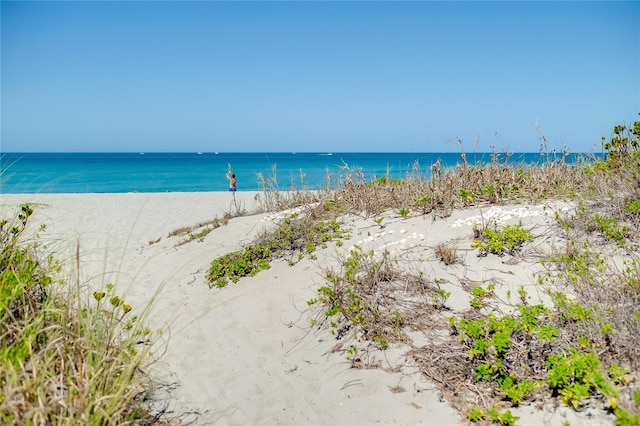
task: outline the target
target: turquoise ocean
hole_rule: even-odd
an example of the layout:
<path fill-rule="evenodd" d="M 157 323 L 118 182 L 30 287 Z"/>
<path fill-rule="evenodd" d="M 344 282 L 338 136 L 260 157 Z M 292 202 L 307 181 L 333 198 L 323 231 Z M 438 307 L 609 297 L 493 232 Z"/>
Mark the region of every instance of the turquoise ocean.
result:
<path fill-rule="evenodd" d="M 385 176 L 393 179 L 418 178 L 430 178 L 432 167 L 436 163 L 443 169 L 455 166 L 461 162 L 461 153 L 275 153 L 0 153 L 0 193 L 99 193 L 227 191 L 228 182 L 225 176 L 230 165 L 237 178 L 239 191 L 256 191 L 264 189 L 260 176 L 273 187 L 283 190 L 298 189 L 317 189 L 337 185 L 349 172 L 368 181 Z M 559 156 L 537 153 L 511 153 L 507 162 L 512 165 L 528 165 L 560 160 Z M 482 164 L 492 161 L 491 153 L 466 153 L 466 159 L 469 164 Z M 563 161 L 576 163 L 595 156 L 583 154 L 569 154 Z M 504 153 L 499 153 L 497 160 L 503 163 L 507 161 Z"/>

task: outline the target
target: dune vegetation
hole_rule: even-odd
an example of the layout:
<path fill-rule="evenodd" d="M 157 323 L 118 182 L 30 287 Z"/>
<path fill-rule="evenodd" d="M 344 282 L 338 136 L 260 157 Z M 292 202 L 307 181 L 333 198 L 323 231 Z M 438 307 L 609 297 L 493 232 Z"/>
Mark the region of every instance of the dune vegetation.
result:
<path fill-rule="evenodd" d="M 17 217 L 0 223 L 0 337 L 0 423 L 9 425 L 36 424 L 96 424 L 113 425 L 153 423 L 159 419 L 148 410 L 147 397 L 152 385 L 149 377 L 143 372 L 152 359 L 149 351 L 152 334 L 143 324 L 144 313 L 137 317 L 131 313 L 132 307 L 114 292 L 114 285 L 107 285 L 106 291 L 88 294 L 79 278 L 61 279 L 61 265 L 38 241 L 38 233 L 46 231 L 43 225 L 35 235 L 26 232 L 33 209 L 27 205 L 22 205 Z"/>
<path fill-rule="evenodd" d="M 368 342 L 382 351 L 397 342 L 408 343 L 408 330 L 426 329 L 441 337 L 410 352 L 423 374 L 439 385 L 446 400 L 471 422 L 517 424 L 510 409 L 519 405 L 557 403 L 579 410 L 591 406 L 613 417 L 616 425 L 640 425 L 640 147 L 640 120 L 630 127 L 616 126 L 611 137 L 602 142 L 606 155 L 600 160 L 586 157 L 583 163 L 568 164 L 560 154 L 541 165 L 510 167 L 496 160 L 482 166 L 467 163 L 463 152 L 459 165 L 448 170 L 432 164 L 430 180 L 422 179 L 418 170 L 401 181 L 382 177 L 371 182 L 345 165 L 345 174 L 337 188 L 280 192 L 265 178 L 260 210 L 269 212 L 307 205 L 302 213 L 291 214 L 241 250 L 213 260 L 206 277 L 212 287 L 222 287 L 268 268 L 271 261 L 286 257 L 292 266 L 304 256 L 314 258 L 317 248 L 350 237 L 340 219 L 350 215 L 367 218 L 383 227 L 383 214 L 390 211 L 401 216 L 419 215 L 437 221 L 470 206 L 538 203 L 542 200 L 565 200 L 575 206 L 568 214 L 557 214 L 554 232 L 565 237 L 566 245 L 538 255 L 544 273 L 538 274 L 538 282 L 553 303 L 529 305 L 525 289 L 506 300 L 497 297 L 494 283 L 469 283 L 470 307 L 455 313 L 446 305 L 450 295 L 438 283 L 387 258 L 374 258 L 370 253 L 354 250 L 338 269 L 324 271 L 325 281 L 309 304 L 316 312 L 313 326 L 326 325 L 338 336 L 351 336 L 352 343 L 345 352 L 355 369 L 367 367 L 360 350 Z M 155 336 L 145 324 L 146 308 L 137 316 L 110 284 L 104 291 L 88 292 L 80 277 L 62 277 L 59 261 L 40 244 L 37 235 L 47 229 L 27 232 L 33 208 L 24 204 L 16 217 L 0 221 L 0 422 L 6 424 L 152 424 L 172 422 L 150 404 L 155 383 L 147 367 L 154 362 L 152 348 Z M 478 256 L 517 256 L 535 236 L 523 228 L 489 225 L 471 230 Z M 446 265 L 457 264 L 456 247 L 444 243 L 436 248 L 436 256 Z M 205 238 L 208 233 L 197 233 L 202 224 L 188 230 L 193 235 L 181 243 Z M 241 214 L 239 210 L 213 222 L 216 228 Z"/>
<path fill-rule="evenodd" d="M 450 295 L 438 282 L 384 254 L 382 258 L 356 248 L 338 268 L 325 270 L 325 284 L 308 304 L 318 309 L 314 325 L 320 323 L 330 327 L 339 340 L 350 336 L 346 357 L 357 368 L 370 367 L 366 361 L 366 349 L 371 343 L 383 351 L 396 341 L 410 344 L 409 330 L 421 330 L 434 336 L 428 346 L 414 347 L 410 354 L 423 373 L 440 387 L 446 399 L 470 422 L 516 424 L 517 418 L 509 409 L 523 405 L 563 404 L 576 410 L 595 409 L 610 416 L 617 425 L 640 425 L 640 293 L 640 120 L 631 127 L 616 126 L 609 140 L 603 140 L 604 157 L 569 165 L 561 155 L 539 166 L 509 167 L 496 161 L 483 165 L 468 164 L 463 153 L 458 167 L 442 171 L 434 164 L 430 180 L 410 176 L 400 181 L 382 177 L 372 182 L 349 170 L 338 190 L 327 189 L 314 194 L 269 192 L 265 199 L 280 209 L 293 205 L 311 205 L 307 212 L 286 218 L 282 225 L 244 249 L 266 270 L 269 261 L 286 256 L 295 260 L 311 253 L 307 244 L 316 245 L 312 222 L 331 221 L 340 232 L 326 238 L 332 240 L 348 234 L 349 229 L 340 229 L 341 216 L 352 215 L 370 218 L 382 227 L 383 213 L 391 211 L 402 217 L 418 214 L 430 217 L 434 221 L 448 217 L 454 209 L 505 204 L 530 204 L 548 200 L 565 200 L 575 207 L 566 213 L 556 213 L 554 227 L 547 232 L 562 236 L 565 244 L 534 255 L 544 271 L 537 274 L 538 285 L 552 302 L 531 304 L 525 288 L 504 298 L 497 296 L 495 282 L 466 283 L 471 299 L 467 310 L 452 313 L 446 304 Z M 471 230 L 477 256 L 504 256 L 507 252 L 517 263 L 520 249 L 535 236 L 518 225 L 499 226 L 489 222 Z M 213 285 L 225 285 L 228 277 L 237 282 L 241 256 L 215 258 L 208 276 Z M 447 265 L 457 263 L 456 247 L 443 243 L 435 248 L 436 256 Z M 285 230 L 294 227 L 310 232 L 294 234 Z M 282 251 L 284 239 L 290 250 Z M 544 138 L 540 150 L 547 149 Z M 225 277 L 224 270 L 235 272 Z"/>

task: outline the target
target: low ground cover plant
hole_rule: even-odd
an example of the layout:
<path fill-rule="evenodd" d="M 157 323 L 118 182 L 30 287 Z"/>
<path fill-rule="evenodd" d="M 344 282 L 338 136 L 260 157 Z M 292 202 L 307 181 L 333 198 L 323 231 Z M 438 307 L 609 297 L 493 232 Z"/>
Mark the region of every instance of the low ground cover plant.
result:
<path fill-rule="evenodd" d="M 523 229 L 521 225 L 506 225 L 501 229 L 488 227 L 481 232 L 477 231 L 477 238 L 473 240 L 473 245 L 479 250 L 479 255 L 484 256 L 490 253 L 500 256 L 502 256 L 506 253 L 513 255 L 521 249 L 522 245 L 526 242 L 533 240 L 533 234 L 527 230 Z"/>
<path fill-rule="evenodd" d="M 288 257 L 291 266 L 306 256 L 314 258 L 314 253 L 319 246 L 325 246 L 328 242 L 336 240 L 338 245 L 340 239 L 348 235 L 348 231 L 343 229 L 339 222 L 335 220 L 335 213 L 330 209 L 321 206 L 302 214 L 293 214 L 286 218 L 273 230 L 265 230 L 250 244 L 240 250 L 223 255 L 213 260 L 206 277 L 212 287 L 224 288 L 229 281 L 236 282 L 241 278 L 247 276 L 253 276 L 263 270 L 270 268 L 270 262 L 275 259 Z"/>
<path fill-rule="evenodd" d="M 400 327 L 403 322 L 402 313 L 398 310 L 393 310 L 386 307 L 378 300 L 379 291 L 384 291 L 379 287 L 388 286 L 399 278 L 400 272 L 390 267 L 390 259 L 385 256 L 381 259 L 376 259 L 372 252 L 364 252 L 358 248 L 354 248 L 350 253 L 348 258 L 343 261 L 341 270 L 328 270 L 324 273 L 329 285 L 318 288 L 318 297 L 308 301 L 309 305 L 319 304 L 326 307 L 324 314 L 330 321 L 332 332 L 336 335 L 342 335 L 353 326 L 358 326 L 358 332 L 363 338 L 374 342 L 384 349 L 388 347 L 389 342 L 402 338 Z M 357 350 L 352 355 L 357 354 Z"/>
<path fill-rule="evenodd" d="M 397 267 L 396 261 L 386 252 L 379 256 L 371 251 L 365 251 L 355 246 L 337 268 L 329 268 L 324 271 L 326 283 L 318 289 L 316 297 L 309 300 L 307 305 L 321 307 L 315 324 L 327 324 L 338 341 L 347 335 L 352 340 L 345 352 L 346 358 L 351 362 L 353 367 L 363 367 L 370 366 L 365 360 L 369 341 L 378 349 L 387 349 L 390 344 L 406 340 L 406 330 L 418 326 L 435 312 L 446 309 L 446 300 L 451 294 L 443 289 L 438 281 L 428 281 L 422 273 L 410 273 Z"/>

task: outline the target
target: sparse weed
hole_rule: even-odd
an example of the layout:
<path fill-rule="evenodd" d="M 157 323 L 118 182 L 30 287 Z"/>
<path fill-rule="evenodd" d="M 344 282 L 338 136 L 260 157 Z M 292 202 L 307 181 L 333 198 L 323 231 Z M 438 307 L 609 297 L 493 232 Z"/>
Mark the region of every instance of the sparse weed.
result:
<path fill-rule="evenodd" d="M 401 216 L 402 218 L 406 218 L 410 213 L 410 210 L 406 208 L 401 208 L 403 209 L 398 210 L 397 214 Z"/>
<path fill-rule="evenodd" d="M 429 195 L 426 195 L 426 196 L 415 198 L 414 201 L 417 205 L 421 207 L 423 214 L 426 214 L 430 212 L 434 209 L 434 200 L 433 196 Z"/>
<path fill-rule="evenodd" d="M 456 263 L 458 260 L 456 249 L 455 247 L 449 244 L 444 243 L 440 243 L 434 248 L 436 257 L 446 265 L 450 265 Z"/>
<path fill-rule="evenodd" d="M 432 298 L 436 306 L 443 308 L 445 307 L 447 301 L 451 295 L 451 292 L 446 290 L 441 287 L 439 280 L 435 280 L 434 285 L 435 283 L 436 289 L 432 294 Z"/>

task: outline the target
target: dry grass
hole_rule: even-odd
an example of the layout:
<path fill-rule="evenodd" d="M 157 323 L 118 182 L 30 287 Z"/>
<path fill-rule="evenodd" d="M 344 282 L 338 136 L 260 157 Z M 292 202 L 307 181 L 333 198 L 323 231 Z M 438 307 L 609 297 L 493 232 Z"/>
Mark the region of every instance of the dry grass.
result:
<path fill-rule="evenodd" d="M 456 252 L 456 248 L 450 244 L 444 243 L 439 243 L 434 249 L 436 257 L 440 260 L 446 265 L 450 265 L 455 263 L 459 260 Z"/>
<path fill-rule="evenodd" d="M 326 190 L 328 198 L 340 201 L 348 212 L 371 217 L 390 209 L 406 208 L 440 217 L 449 215 L 453 209 L 464 208 L 472 205 L 518 203 L 535 203 L 543 199 L 554 198 L 572 198 L 588 189 L 590 169 L 586 164 L 566 164 L 563 160 L 553 162 L 549 162 L 541 166 L 525 165 L 514 167 L 498 163 L 474 166 L 467 164 L 444 170 L 437 169 L 431 179 L 422 179 L 409 174 L 405 180 L 399 181 L 386 178 L 381 178 L 374 181 L 367 181 L 362 173 L 357 171 L 349 171 L 343 185 L 335 191 Z"/>

